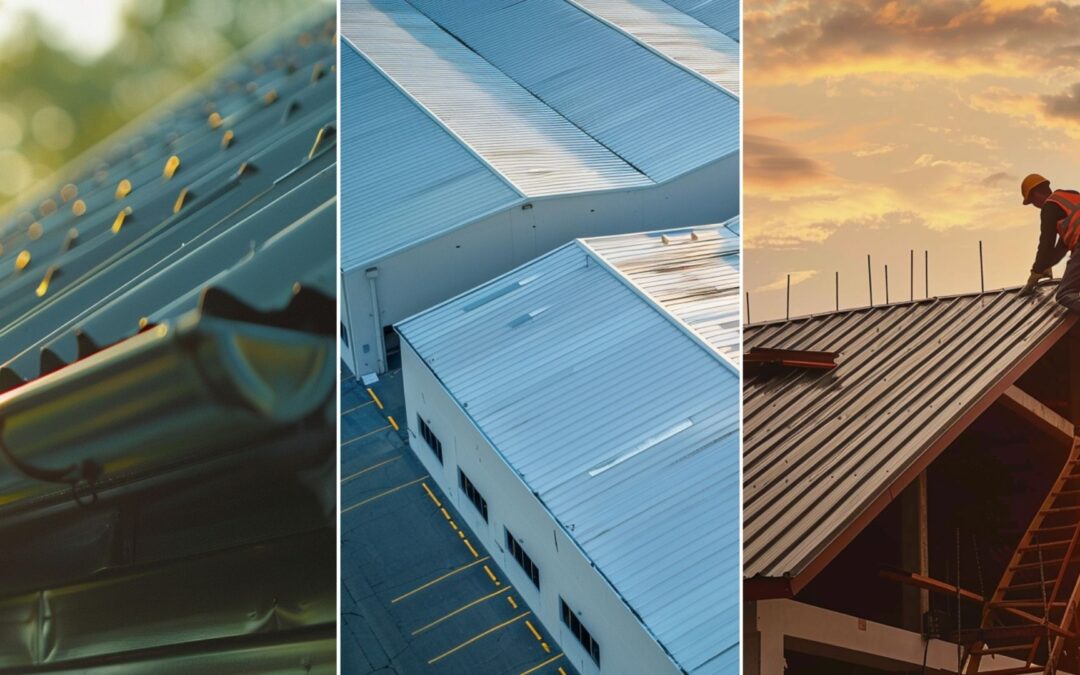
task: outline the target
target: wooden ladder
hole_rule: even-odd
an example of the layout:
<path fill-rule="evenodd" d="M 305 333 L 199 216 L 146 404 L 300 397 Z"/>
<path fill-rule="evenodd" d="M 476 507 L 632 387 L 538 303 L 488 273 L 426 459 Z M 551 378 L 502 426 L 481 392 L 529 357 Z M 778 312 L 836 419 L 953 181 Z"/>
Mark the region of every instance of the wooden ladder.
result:
<path fill-rule="evenodd" d="M 1018 674 L 1025 673 L 1054 673 L 1067 660 L 1072 672 L 1080 672 L 1077 635 L 1079 626 L 1077 605 L 1080 600 L 1080 437 L 1074 437 L 1069 455 L 1058 477 L 1020 541 L 990 600 L 984 604 L 979 632 L 969 646 L 965 672 L 970 675 L 978 673 Z M 997 654 L 1010 656 L 1026 663 L 1022 666 L 1000 669 L 985 669 Z"/>

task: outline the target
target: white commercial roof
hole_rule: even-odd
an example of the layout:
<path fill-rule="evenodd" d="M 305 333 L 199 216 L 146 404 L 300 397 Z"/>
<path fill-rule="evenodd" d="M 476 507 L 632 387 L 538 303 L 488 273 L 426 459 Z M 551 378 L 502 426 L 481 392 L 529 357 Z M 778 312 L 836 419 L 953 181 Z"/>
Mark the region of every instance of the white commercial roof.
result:
<path fill-rule="evenodd" d="M 662 231 L 591 238 L 586 240 L 588 245 L 673 315 L 689 326 L 734 363 L 739 363 L 740 327 L 740 242 L 738 234 L 738 218 L 724 224 Z"/>
<path fill-rule="evenodd" d="M 739 377 L 727 361 L 584 244 L 576 240 L 478 288 L 398 324 L 403 339 L 420 355 L 463 411 L 593 563 L 672 659 L 687 673 L 731 672 L 738 659 L 739 565 Z"/>
<path fill-rule="evenodd" d="M 719 46 L 727 37 L 667 5 L 642 5 L 640 11 L 602 12 L 565 0 L 473 4 L 396 0 L 344 0 L 341 19 L 345 44 L 342 50 L 342 267 L 351 270 L 523 201 L 564 194 L 650 187 L 739 152 L 739 103 L 728 85 L 738 77 L 738 67 Z M 401 110 L 397 125 L 388 116 L 377 124 L 363 119 L 371 110 Z M 387 82 L 373 86 L 372 71 Z M 363 204 L 350 196 L 354 193 L 369 197 Z M 718 55 L 708 68 L 709 53 Z"/>

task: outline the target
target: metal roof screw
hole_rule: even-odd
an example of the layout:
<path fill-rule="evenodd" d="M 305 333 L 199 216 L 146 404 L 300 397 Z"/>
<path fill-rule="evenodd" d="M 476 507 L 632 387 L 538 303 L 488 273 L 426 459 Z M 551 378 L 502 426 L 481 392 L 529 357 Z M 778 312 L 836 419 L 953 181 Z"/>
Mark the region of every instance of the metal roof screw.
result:
<path fill-rule="evenodd" d="M 27 230 L 27 235 L 30 240 L 37 240 L 42 236 L 43 232 L 43 227 L 40 222 L 34 221 L 36 222 L 31 223 Z"/>
<path fill-rule="evenodd" d="M 23 250 L 18 255 L 14 263 L 16 271 L 21 271 L 27 268 L 31 260 L 31 253 L 27 250 Z"/>
<path fill-rule="evenodd" d="M 72 183 L 68 183 L 61 188 L 60 193 L 62 201 L 66 202 L 70 201 L 78 195 L 78 189 L 76 185 Z"/>
<path fill-rule="evenodd" d="M 82 216 L 86 212 L 87 208 L 85 202 L 81 199 L 77 199 L 73 204 L 71 209 L 72 213 L 76 216 Z"/>
<path fill-rule="evenodd" d="M 172 178 L 180 166 L 180 158 L 176 155 L 171 155 L 166 162 L 163 171 L 163 177 L 167 180 Z"/>
<path fill-rule="evenodd" d="M 116 199 L 122 199 L 132 192 L 132 185 L 130 180 L 126 179 L 122 179 L 118 184 L 115 193 Z"/>

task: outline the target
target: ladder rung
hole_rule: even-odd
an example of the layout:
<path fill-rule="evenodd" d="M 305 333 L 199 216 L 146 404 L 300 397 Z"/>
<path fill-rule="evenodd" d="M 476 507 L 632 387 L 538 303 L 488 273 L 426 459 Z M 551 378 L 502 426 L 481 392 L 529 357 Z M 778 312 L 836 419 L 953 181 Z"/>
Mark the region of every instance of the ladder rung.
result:
<path fill-rule="evenodd" d="M 1045 567 L 1059 564 L 1065 562 L 1064 558 L 1061 559 L 1045 560 L 1041 562 L 1025 563 L 1009 567 L 1013 570 L 1026 569 L 1036 569 L 1040 567 Z"/>
<path fill-rule="evenodd" d="M 1053 585 L 1056 580 L 1052 579 L 1051 580 L 1032 582 L 1027 582 L 1015 584 L 1011 584 L 1004 589 L 1004 591 L 1019 590 L 1033 588 L 1038 588 L 1041 586 Z"/>
<path fill-rule="evenodd" d="M 1001 601 L 990 603 L 994 606 L 1001 607 L 1007 606 L 1016 607 L 1034 607 L 1039 608 L 1048 607 L 1052 609 L 1059 608 L 1067 606 L 1067 603 L 1058 601 L 1054 602 L 1045 603 L 1035 600 L 1011 600 L 1007 601 Z"/>
<path fill-rule="evenodd" d="M 1042 549 L 1065 546 L 1071 543 L 1073 539 L 1068 539 L 1066 540 L 1059 540 L 1051 542 L 1046 542 L 1028 545 L 1019 547 L 1018 550 L 1033 551 L 1042 548 Z"/>
<path fill-rule="evenodd" d="M 1039 511 L 1040 514 L 1050 514 L 1072 512 L 1080 511 L 1080 505 L 1074 505 L 1072 506 L 1060 507 L 1056 507 L 1048 509 L 1044 509 Z"/>
<path fill-rule="evenodd" d="M 1075 530 L 1078 526 L 1075 524 L 1066 525 L 1052 526 L 1036 528 L 1031 529 L 1030 532 L 1034 533 L 1037 532 L 1050 532 L 1054 531 Z"/>

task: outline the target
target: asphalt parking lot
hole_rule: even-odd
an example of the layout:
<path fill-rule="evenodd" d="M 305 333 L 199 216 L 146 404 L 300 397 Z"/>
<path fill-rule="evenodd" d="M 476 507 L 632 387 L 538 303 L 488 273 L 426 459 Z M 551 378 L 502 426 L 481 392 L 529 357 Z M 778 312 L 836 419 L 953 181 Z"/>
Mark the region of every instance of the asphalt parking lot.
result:
<path fill-rule="evenodd" d="M 407 445 L 401 370 L 393 370 L 368 389 L 348 375 L 342 379 L 342 523 L 342 672 L 451 675 L 576 675 L 559 648 L 534 617 L 424 469 Z"/>

